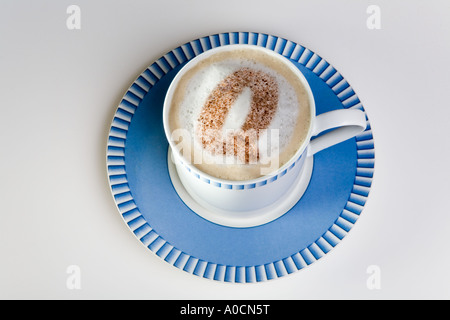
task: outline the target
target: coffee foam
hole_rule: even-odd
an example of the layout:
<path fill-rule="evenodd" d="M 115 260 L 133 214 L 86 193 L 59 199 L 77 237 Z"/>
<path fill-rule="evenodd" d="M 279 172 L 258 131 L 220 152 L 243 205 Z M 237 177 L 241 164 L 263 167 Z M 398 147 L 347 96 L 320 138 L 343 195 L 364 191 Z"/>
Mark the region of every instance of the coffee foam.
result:
<path fill-rule="evenodd" d="M 246 180 L 253 179 L 277 169 L 290 159 L 295 153 L 303 141 L 309 128 L 310 113 L 306 91 L 298 78 L 284 65 L 274 58 L 258 51 L 252 50 L 238 51 L 219 53 L 202 61 L 192 69 L 187 72 L 180 82 L 175 93 L 170 116 L 170 129 L 184 128 L 189 133 L 193 147 L 190 151 L 191 162 L 205 173 L 227 180 Z M 234 73 L 242 69 L 247 69 L 265 73 L 274 79 L 277 85 L 277 107 L 265 130 L 260 133 L 257 145 L 261 158 L 255 163 L 246 163 L 239 159 L 233 154 L 213 154 L 205 149 L 198 134 L 199 118 L 206 103 L 217 86 Z M 221 126 L 221 132 L 225 137 L 230 130 L 237 130 L 242 128 L 251 110 L 252 94 L 251 88 L 245 87 L 233 102 Z M 273 140 L 274 132 L 277 133 L 277 139 Z"/>

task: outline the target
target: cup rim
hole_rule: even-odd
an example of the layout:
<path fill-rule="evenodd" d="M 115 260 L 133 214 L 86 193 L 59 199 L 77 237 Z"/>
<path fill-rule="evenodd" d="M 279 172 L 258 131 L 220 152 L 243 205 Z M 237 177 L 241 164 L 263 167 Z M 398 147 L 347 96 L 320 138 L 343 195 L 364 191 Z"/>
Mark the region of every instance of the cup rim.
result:
<path fill-rule="evenodd" d="M 314 124 L 315 113 L 315 100 L 310 86 L 304 74 L 286 57 L 270 49 L 256 45 L 248 44 L 230 44 L 210 49 L 199 54 L 187 62 L 178 72 L 172 80 L 165 96 L 163 106 L 163 125 L 165 134 L 173 155 L 181 160 L 182 164 L 188 168 L 190 172 L 206 179 L 220 184 L 237 185 L 257 184 L 271 179 L 293 166 L 306 150 L 311 138 Z M 245 47 L 263 51 L 275 57 L 289 67 L 299 78 L 306 90 L 309 99 L 310 113 L 310 125 L 306 137 L 301 145 L 290 159 L 283 165 L 276 170 L 268 174 L 253 179 L 243 180 L 231 180 L 219 178 L 203 172 L 194 165 L 185 161 L 183 157 L 175 146 L 173 141 L 170 139 L 171 135 L 168 118 L 169 113 L 172 102 L 173 93 L 184 74 L 204 59 L 218 52 L 232 50 Z"/>

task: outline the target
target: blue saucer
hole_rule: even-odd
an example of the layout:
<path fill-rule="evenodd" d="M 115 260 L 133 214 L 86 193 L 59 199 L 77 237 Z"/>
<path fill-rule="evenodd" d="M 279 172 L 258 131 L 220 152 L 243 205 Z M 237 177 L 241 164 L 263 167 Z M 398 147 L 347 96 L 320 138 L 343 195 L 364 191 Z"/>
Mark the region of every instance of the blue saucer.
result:
<path fill-rule="evenodd" d="M 186 62 L 202 52 L 218 46 L 237 43 L 253 44 L 266 47 L 291 59 L 306 77 L 316 98 L 317 114 L 341 108 L 357 108 L 364 111 L 362 104 L 346 80 L 328 63 L 316 54 L 300 45 L 278 37 L 257 33 L 238 32 L 218 34 L 191 41 L 171 51 L 159 59 L 144 71 L 129 88 L 119 105 L 111 125 L 107 149 L 107 170 L 112 193 L 118 209 L 124 220 L 138 239 L 155 254 L 170 264 L 194 275 L 214 280 L 240 283 L 266 281 L 295 272 L 315 262 L 335 247 L 353 227 L 363 209 L 370 190 L 374 169 L 374 144 L 369 121 L 366 131 L 356 137 L 320 152 L 314 156 L 314 167 L 308 188 L 298 203 L 288 212 L 279 218 L 264 225 L 248 228 L 234 228 L 218 225 L 202 218 L 187 207 L 177 194 L 169 177 L 167 159 L 168 145 L 164 133 L 162 121 L 162 110 L 165 94 L 174 76 Z"/>

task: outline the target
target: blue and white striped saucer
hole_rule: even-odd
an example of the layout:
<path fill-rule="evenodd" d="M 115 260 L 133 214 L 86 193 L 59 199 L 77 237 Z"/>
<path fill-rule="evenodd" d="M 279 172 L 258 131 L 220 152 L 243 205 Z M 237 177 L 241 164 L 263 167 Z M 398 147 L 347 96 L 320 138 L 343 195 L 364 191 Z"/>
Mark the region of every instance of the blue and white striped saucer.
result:
<path fill-rule="evenodd" d="M 289 58 L 305 75 L 316 98 L 317 114 L 336 109 L 351 108 L 364 109 L 357 95 L 339 72 L 314 52 L 289 40 L 267 34 L 244 32 L 216 34 L 192 41 L 174 49 L 159 59 L 142 72 L 127 91 L 117 109 L 110 128 L 107 146 L 107 173 L 113 197 L 118 209 L 126 224 L 141 243 L 167 263 L 194 275 L 212 280 L 243 283 L 264 281 L 282 277 L 302 269 L 323 257 L 343 239 L 359 218 L 368 197 L 374 172 L 374 143 L 369 120 L 366 131 L 356 137 L 314 155 L 314 166 L 308 187 L 303 196 L 286 214 L 268 224 L 247 228 L 232 228 L 213 223 L 196 214 L 180 199 L 170 179 L 167 160 L 168 144 L 165 137 L 162 122 L 162 110 L 165 94 L 174 76 L 186 62 L 201 53 L 214 47 L 237 43 L 263 46 Z"/>

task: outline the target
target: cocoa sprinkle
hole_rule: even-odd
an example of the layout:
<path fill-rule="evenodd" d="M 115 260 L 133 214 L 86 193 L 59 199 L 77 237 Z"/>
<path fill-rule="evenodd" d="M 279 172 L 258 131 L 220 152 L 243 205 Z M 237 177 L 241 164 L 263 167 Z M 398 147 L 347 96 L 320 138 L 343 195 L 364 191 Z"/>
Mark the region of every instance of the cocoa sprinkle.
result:
<path fill-rule="evenodd" d="M 214 154 L 232 154 L 246 163 L 259 160 L 258 141 L 260 130 L 266 129 L 270 124 L 278 106 L 279 89 L 276 79 L 272 76 L 262 71 L 249 68 L 241 68 L 230 75 L 217 85 L 208 98 L 202 110 L 198 119 L 198 124 L 197 133 L 202 143 L 203 148 Z M 226 137 L 223 137 L 222 130 L 227 115 L 233 104 L 246 87 L 250 88 L 252 95 L 250 111 L 241 129 Z"/>

